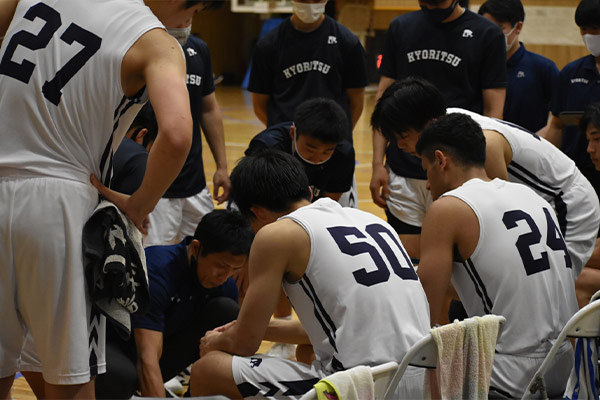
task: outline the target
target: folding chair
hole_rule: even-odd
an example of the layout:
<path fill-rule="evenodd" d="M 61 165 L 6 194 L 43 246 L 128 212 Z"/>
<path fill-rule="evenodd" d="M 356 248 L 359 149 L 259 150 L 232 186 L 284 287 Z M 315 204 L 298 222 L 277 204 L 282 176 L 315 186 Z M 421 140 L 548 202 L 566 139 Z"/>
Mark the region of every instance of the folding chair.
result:
<path fill-rule="evenodd" d="M 374 386 L 374 397 L 378 399 L 382 398 L 386 388 L 387 388 L 393 374 L 397 369 L 398 365 L 396 362 L 392 361 L 372 367 L 371 368 L 371 372 L 373 376 Z M 300 400 L 317 400 L 317 395 L 316 390 L 313 388 L 300 398 Z"/>
<path fill-rule="evenodd" d="M 436 368 L 438 360 L 438 349 L 432 334 L 429 333 L 412 346 L 403 358 L 390 384 L 385 392 L 384 399 L 389 400 L 393 395 L 398 385 L 408 366 L 411 366 L 425 368 Z M 500 337 L 501 332 L 505 322 L 505 318 L 497 315 L 499 323 L 498 337 Z M 458 323 L 464 324 L 465 320 Z"/>
<path fill-rule="evenodd" d="M 590 300 L 590 304 L 591 303 L 598 299 L 599 297 L 600 299 L 600 290 L 596 292 L 595 291 L 594 296 L 593 294 Z"/>
<path fill-rule="evenodd" d="M 527 387 L 523 399 L 528 399 L 539 390 L 545 388 L 544 376 L 563 342 L 567 337 L 578 338 L 589 338 L 600 337 L 600 301 L 592 301 L 592 302 L 582 308 L 570 318 L 561 332 Z M 596 297 L 597 293 L 591 298 Z"/>

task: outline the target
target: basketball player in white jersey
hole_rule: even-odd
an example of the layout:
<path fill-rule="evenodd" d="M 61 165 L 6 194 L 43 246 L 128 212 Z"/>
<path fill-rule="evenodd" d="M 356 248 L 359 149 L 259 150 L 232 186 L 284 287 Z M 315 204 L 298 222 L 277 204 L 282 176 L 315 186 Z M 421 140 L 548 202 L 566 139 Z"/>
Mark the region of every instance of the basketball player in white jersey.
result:
<path fill-rule="evenodd" d="M 147 216 L 181 168 L 191 142 L 190 108 L 185 82 L 185 61 L 180 47 L 162 25 L 182 23 L 204 7 L 201 1 L 169 0 L 76 0 L 5 0 L 0 3 L 0 34 L 3 38 L 0 54 L 0 240 L 0 309 L 4 310 L 0 334 L 0 398 L 8 398 L 16 370 L 23 371 L 38 397 L 59 398 L 94 397 L 93 376 L 104 372 L 104 320 L 92 311 L 83 273 L 81 247 L 83 226 L 97 204 L 99 192 L 112 201 L 144 232 Z M 149 155 L 145 177 L 138 191 L 129 197 L 110 191 L 101 184 L 110 182 L 112 156 L 137 112 L 147 99 L 152 100 L 159 126 L 158 137 Z"/>
<path fill-rule="evenodd" d="M 559 228 L 557 217 L 550 204 L 525 185 L 505 181 L 497 178 L 490 181 L 485 170 L 486 139 L 478 123 L 465 114 L 455 113 L 442 116 L 422 131 L 416 148 L 427 174 L 427 183 L 434 201 L 426 212 L 421 235 L 421 257 L 418 272 L 429 301 L 432 322 L 438 319 L 446 293 L 452 282 L 469 316 L 489 314 L 504 315 L 506 323 L 496 347 L 490 389 L 511 398 L 519 398 L 567 321 L 577 310 L 571 259 Z M 573 349 L 566 339 L 545 377 L 550 398 L 562 395 L 571 370 Z"/>
<path fill-rule="evenodd" d="M 249 216 L 257 233 L 252 246 L 249 263 L 249 286 L 237 321 L 208 333 L 201 341 L 201 358 L 193 367 L 191 379 L 192 396 L 221 394 L 232 398 L 266 396 L 277 398 L 298 398 L 310 389 L 322 376 L 359 365 L 374 365 L 393 360 L 399 362 L 411 345 L 427 334 L 429 326 L 427 301 L 412 265 L 393 228 L 376 216 L 353 208 L 346 208 L 326 197 L 311 204 L 308 180 L 301 165 L 292 155 L 274 150 L 266 150 L 261 153 L 243 158 L 231 173 L 232 198 L 242 213 Z M 316 357 L 312 365 L 264 355 L 253 355 L 263 339 L 285 343 L 312 344 Z M 282 285 L 300 320 L 279 321 L 269 326 L 269 319 L 277 303 Z M 402 381 L 402 397 L 415 398 L 422 393 L 423 370 L 414 369 Z"/>
<path fill-rule="evenodd" d="M 576 279 L 592 254 L 600 222 L 600 204 L 593 188 L 589 182 L 581 173 L 572 160 L 546 140 L 514 124 L 483 116 L 463 109 L 453 108 L 446 110 L 443 98 L 435 86 L 425 80 L 417 78 L 408 78 L 395 83 L 386 90 L 376 105 L 371 120 L 373 127 L 381 132 L 389 140 L 394 139 L 400 149 L 415 155 L 415 146 L 421 130 L 429 123 L 447 112 L 467 114 L 480 125 L 486 138 L 486 157 L 485 170 L 490 178 L 499 178 L 527 185 L 552 205 L 558 217 L 559 227 L 568 247 L 573 264 L 572 270 Z M 421 182 L 419 190 L 420 195 L 405 198 L 404 203 L 412 202 L 420 204 L 403 205 L 406 210 L 422 210 L 417 214 L 411 215 L 411 219 L 422 221 L 423 215 L 432 198 L 425 189 L 425 181 Z M 395 191 L 402 192 L 391 181 L 388 201 L 395 201 Z"/>

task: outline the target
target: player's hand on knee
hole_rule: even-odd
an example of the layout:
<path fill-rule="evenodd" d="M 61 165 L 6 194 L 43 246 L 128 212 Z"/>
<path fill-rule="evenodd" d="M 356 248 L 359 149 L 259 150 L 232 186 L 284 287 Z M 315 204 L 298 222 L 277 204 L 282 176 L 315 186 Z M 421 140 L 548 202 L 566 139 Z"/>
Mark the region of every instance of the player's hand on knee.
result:
<path fill-rule="evenodd" d="M 111 202 L 129 218 L 136 226 L 143 235 L 147 234 L 147 229 L 149 225 L 149 219 L 148 215 L 140 212 L 138 207 L 136 207 L 129 202 L 131 196 L 110 189 L 103 184 L 96 176 L 92 174 L 90 180 L 92 184 L 105 199 Z"/>
<path fill-rule="evenodd" d="M 371 194 L 372 199 L 375 204 L 383 208 L 387 207 L 386 206 L 386 202 L 389 197 L 390 192 L 389 189 L 389 176 L 386 168 L 383 165 L 379 166 L 374 166 L 372 172 L 372 176 L 369 188 L 370 188 Z"/>

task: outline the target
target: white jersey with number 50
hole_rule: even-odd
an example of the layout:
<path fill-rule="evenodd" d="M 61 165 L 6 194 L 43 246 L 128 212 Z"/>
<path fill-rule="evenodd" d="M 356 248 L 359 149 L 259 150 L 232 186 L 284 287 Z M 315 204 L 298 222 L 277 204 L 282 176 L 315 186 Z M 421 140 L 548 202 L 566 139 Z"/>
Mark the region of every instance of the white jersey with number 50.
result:
<path fill-rule="evenodd" d="M 469 316 L 488 314 L 503 315 L 507 320 L 496 348 L 498 353 L 513 354 L 533 353 L 545 343 L 557 337 L 567 321 L 577 310 L 571 261 L 554 212 L 550 204 L 526 186 L 497 179 L 487 182 L 477 179 L 472 179 L 461 186 L 443 195 L 457 197 L 471 207 L 479 222 L 479 241 L 472 255 L 461 263 L 454 263 L 451 280 Z"/>
<path fill-rule="evenodd" d="M 88 182 L 90 173 L 105 177 L 110 169 L 112 149 L 117 147 L 138 110 L 146 99 L 146 94 L 142 92 L 132 99 L 125 98 L 121 84 L 121 64 L 125 54 L 139 37 L 151 29 L 164 27 L 141 0 L 21 0 L 0 49 L 0 173 L 0 177 L 13 176 L 48 176 Z"/>
<path fill-rule="evenodd" d="M 384 221 L 369 213 L 356 209 L 341 207 L 339 203 L 327 198 L 323 198 L 284 217 L 292 219 L 305 229 L 310 238 L 311 252 L 305 274 L 300 281 L 293 283 L 284 283 L 284 289 L 309 337 L 317 359 L 326 370 L 333 371 L 349 368 L 359 365 L 373 365 L 389 361 L 400 361 L 408 349 L 429 331 L 429 307 L 424 291 L 407 254 L 393 228 Z"/>

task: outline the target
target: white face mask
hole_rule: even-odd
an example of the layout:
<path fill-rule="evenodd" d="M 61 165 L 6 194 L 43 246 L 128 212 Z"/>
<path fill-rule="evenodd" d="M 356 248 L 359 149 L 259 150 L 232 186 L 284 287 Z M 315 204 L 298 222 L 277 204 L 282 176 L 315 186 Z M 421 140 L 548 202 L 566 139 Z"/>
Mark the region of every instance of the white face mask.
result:
<path fill-rule="evenodd" d="M 187 40 L 191 33 L 191 23 L 188 27 L 184 28 L 177 28 L 169 29 L 167 30 L 170 35 L 177 39 L 181 46 L 184 46 Z"/>
<path fill-rule="evenodd" d="M 583 39 L 586 46 L 590 53 L 595 57 L 596 57 L 600 56 L 600 34 L 592 35 L 594 34 L 585 34 L 584 36 L 583 34 Z"/>
<path fill-rule="evenodd" d="M 514 45 L 516 41 L 516 37 L 515 39 L 513 39 L 512 43 L 510 43 L 508 42 L 508 38 L 513 32 L 516 28 L 516 24 L 509 32 L 504 34 L 505 38 L 506 50 L 509 51 Z"/>
<path fill-rule="evenodd" d="M 324 14 L 326 2 L 324 3 L 310 4 L 293 1 L 292 0 L 293 12 L 303 23 L 310 24 L 315 22 Z"/>
<path fill-rule="evenodd" d="M 330 158 L 320 162 L 313 162 L 308 160 L 304 158 L 298 150 L 297 146 L 296 135 L 294 131 L 294 135 L 292 139 L 293 144 L 292 145 L 292 153 L 298 155 L 299 158 L 305 162 L 311 165 L 321 165 L 327 162 Z"/>

